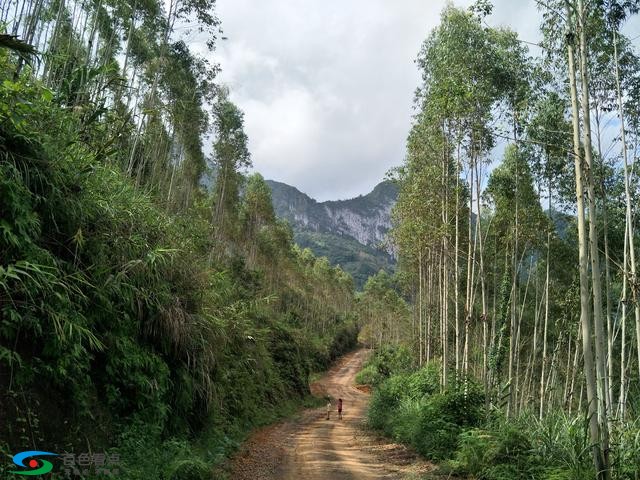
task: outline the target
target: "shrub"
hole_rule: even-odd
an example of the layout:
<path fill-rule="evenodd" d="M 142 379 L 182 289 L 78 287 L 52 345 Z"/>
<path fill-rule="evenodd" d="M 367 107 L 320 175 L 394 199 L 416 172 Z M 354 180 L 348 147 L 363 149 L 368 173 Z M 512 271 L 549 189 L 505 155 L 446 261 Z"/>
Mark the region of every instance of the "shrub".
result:
<path fill-rule="evenodd" d="M 637 419 L 624 425 L 619 425 L 614 430 L 611 441 L 616 443 L 614 448 L 612 461 L 618 478 L 626 480 L 635 480 L 640 478 L 640 420 Z"/>
<path fill-rule="evenodd" d="M 439 388 L 439 367 L 435 364 L 429 364 L 414 373 L 393 375 L 380 384 L 373 394 L 368 414 L 368 422 L 371 427 L 382 431 L 397 440 L 411 445 L 426 458 L 437 460 L 451 458 L 456 450 L 459 434 L 465 429 L 479 426 L 484 419 L 483 410 L 484 396 L 479 386 L 469 381 L 457 388 L 453 388 L 443 393 L 435 393 Z"/>
<path fill-rule="evenodd" d="M 403 375 L 396 375 L 388 379 L 377 388 L 374 392 L 371 399 L 368 412 L 368 420 L 369 424 L 372 428 L 381 430 L 391 435 L 391 427 L 398 407 L 404 396 L 407 389 L 406 384 L 408 377 Z"/>
<path fill-rule="evenodd" d="M 460 427 L 452 417 L 447 412 L 448 394 L 436 394 L 424 400 L 420 408 L 416 421 L 416 427 L 413 433 L 412 444 L 416 449 L 420 453 L 428 459 L 437 460 L 441 460 L 449 458 L 454 454 L 457 444 L 458 435 L 461 431 Z"/>
<path fill-rule="evenodd" d="M 377 369 L 382 378 L 386 378 L 392 375 L 403 373 L 409 373 L 413 366 L 413 356 L 408 348 L 404 346 L 390 345 L 377 350 L 371 362 Z"/>
<path fill-rule="evenodd" d="M 572 418 L 561 413 L 549 415 L 541 421 L 529 414 L 524 414 L 519 418 L 508 420 L 504 418 L 496 420 L 484 430 L 473 429 L 460 434 L 458 448 L 454 460 L 449 463 L 455 473 L 470 474 L 486 480 L 529 479 L 534 478 L 544 480 L 579 480 L 595 477 L 590 460 L 588 444 L 584 429 L 584 420 L 578 417 Z"/>
<path fill-rule="evenodd" d="M 529 478 L 530 470 L 534 467 L 536 462 L 533 456 L 533 449 L 530 432 L 523 430 L 518 424 L 505 423 L 498 432 L 497 441 L 497 446 L 491 462 L 498 465 L 508 465 L 513 473 L 517 474 L 514 478 Z"/>
<path fill-rule="evenodd" d="M 354 320 L 348 318 L 343 321 L 334 336 L 329 349 L 329 353 L 331 360 L 334 360 L 343 354 L 355 348 L 357 344 L 357 339 L 359 331 Z"/>
<path fill-rule="evenodd" d="M 434 394 L 440 389 L 440 366 L 439 362 L 429 362 L 423 366 L 423 367 L 411 374 L 408 380 L 408 393 L 411 398 L 417 399 Z"/>
<path fill-rule="evenodd" d="M 549 478 L 564 478 L 577 480 L 595 476 L 592 465 L 590 444 L 588 438 L 586 418 L 582 417 L 570 417 L 562 411 L 557 412 L 551 412 L 541 420 L 532 415 L 524 414 L 517 421 L 519 430 L 526 433 L 531 440 L 536 462 L 549 467 Z"/>
<path fill-rule="evenodd" d="M 376 386 L 380 385 L 386 379 L 394 375 L 406 373 L 407 374 L 411 372 L 413 367 L 413 358 L 410 350 L 403 346 L 392 345 L 381 347 L 381 348 L 375 351 L 356 378 L 356 382 L 369 385 Z"/>
<path fill-rule="evenodd" d="M 168 480 L 211 480 L 211 469 L 202 461 L 198 459 L 189 459 L 176 462 L 169 468 Z"/>
<path fill-rule="evenodd" d="M 390 433 L 395 440 L 402 443 L 413 444 L 413 440 L 417 426 L 416 419 L 419 418 L 420 410 L 422 402 L 407 398 L 402 398 L 392 417 L 392 421 L 390 425 Z"/>
<path fill-rule="evenodd" d="M 450 464 L 455 472 L 474 475 L 481 479 L 496 480 L 540 478 L 539 475 L 534 475 L 537 463 L 532 456 L 533 450 L 529 437 L 529 432 L 523 431 L 518 427 L 505 422 L 495 431 L 489 431 L 477 429 L 469 430 L 460 434 L 458 448 L 454 459 Z"/>
<path fill-rule="evenodd" d="M 375 366 L 371 364 L 367 364 L 356 376 L 355 380 L 357 384 L 364 385 L 377 385 L 381 380 L 380 374 Z"/>
<path fill-rule="evenodd" d="M 478 429 L 472 429 L 464 432 L 459 435 L 459 441 L 454 460 L 450 464 L 457 473 L 478 475 L 483 472 L 494 458 L 497 448 L 497 441 L 494 434 L 490 431 Z"/>

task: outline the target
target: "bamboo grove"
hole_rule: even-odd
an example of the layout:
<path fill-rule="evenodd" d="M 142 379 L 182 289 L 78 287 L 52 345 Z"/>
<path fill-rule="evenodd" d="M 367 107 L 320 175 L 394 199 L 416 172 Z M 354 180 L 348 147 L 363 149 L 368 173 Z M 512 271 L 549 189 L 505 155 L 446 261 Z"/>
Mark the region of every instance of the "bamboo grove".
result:
<path fill-rule="evenodd" d="M 542 16 L 541 44 L 533 47 L 508 29 L 487 26 L 492 4 L 480 1 L 467 10 L 446 6 L 439 24 L 426 39 L 416 60 L 423 78 L 415 96 L 415 113 L 404 164 L 391 173 L 401 188 L 394 214 L 394 239 L 400 252 L 400 278 L 412 306 L 411 317 L 403 317 L 408 329 L 406 336 L 421 364 L 439 360 L 442 389 L 476 378 L 485 388 L 487 410 L 500 409 L 509 419 L 530 411 L 540 418 L 559 409 L 588 419 L 591 450 L 598 478 L 612 478 L 611 454 L 617 447 L 610 437 L 638 416 L 640 384 L 640 297 L 636 261 L 639 194 L 636 162 L 640 137 L 640 62 L 632 42 L 620 32 L 627 18 L 637 13 L 638 4 L 632 1 L 568 0 L 537 3 Z"/>

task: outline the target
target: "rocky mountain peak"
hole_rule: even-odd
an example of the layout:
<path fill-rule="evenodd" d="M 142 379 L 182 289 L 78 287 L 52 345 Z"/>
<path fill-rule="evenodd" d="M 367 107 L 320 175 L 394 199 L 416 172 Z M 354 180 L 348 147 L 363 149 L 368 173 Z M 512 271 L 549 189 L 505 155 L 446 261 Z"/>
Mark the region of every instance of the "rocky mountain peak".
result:
<path fill-rule="evenodd" d="M 274 208 L 278 217 L 289 221 L 293 228 L 296 242 L 303 247 L 309 247 L 315 254 L 325 256 L 334 264 L 339 264 L 354 276 L 357 285 L 361 286 L 369 275 L 375 273 L 381 268 L 390 270 L 394 267 L 393 249 L 386 236 L 391 226 L 391 211 L 397 199 L 398 191 L 396 185 L 388 181 L 381 182 L 370 193 L 350 199 L 318 202 L 296 188 L 280 182 L 269 180 L 267 182 L 271 189 Z"/>

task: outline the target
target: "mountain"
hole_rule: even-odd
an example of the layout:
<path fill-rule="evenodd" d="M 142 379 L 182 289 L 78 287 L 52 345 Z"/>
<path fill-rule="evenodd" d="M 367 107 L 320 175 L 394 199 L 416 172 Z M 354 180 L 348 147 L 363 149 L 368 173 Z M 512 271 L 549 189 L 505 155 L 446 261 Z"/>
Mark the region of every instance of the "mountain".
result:
<path fill-rule="evenodd" d="M 267 182 L 271 189 L 274 208 L 277 216 L 288 221 L 292 226 L 296 243 L 304 248 L 309 248 L 317 255 L 326 256 L 333 265 L 339 265 L 353 276 L 357 287 L 361 288 L 369 276 L 376 273 L 381 269 L 392 271 L 395 267 L 394 249 L 387 240 L 387 233 L 391 227 L 391 210 L 397 199 L 397 187 L 391 182 L 385 181 L 377 185 L 369 194 L 346 200 L 318 202 L 296 188 L 284 183 L 268 180 Z"/>

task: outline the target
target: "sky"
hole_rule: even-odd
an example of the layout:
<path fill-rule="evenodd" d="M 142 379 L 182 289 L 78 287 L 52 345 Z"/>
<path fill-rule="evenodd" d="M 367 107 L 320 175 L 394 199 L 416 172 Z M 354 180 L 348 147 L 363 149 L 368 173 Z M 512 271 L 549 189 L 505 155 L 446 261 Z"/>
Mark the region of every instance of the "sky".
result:
<path fill-rule="evenodd" d="M 405 141 L 411 125 L 413 95 L 419 83 L 419 75 L 414 60 L 424 39 L 438 23 L 440 13 L 447 2 L 438 0 L 217 0 L 217 10 L 226 39 L 219 41 L 214 57 L 223 70 L 218 79 L 229 86 L 232 100 L 245 112 L 245 123 L 254 169 L 266 178 L 288 183 L 318 200 L 343 199 L 367 193 L 384 178 L 388 170 L 401 164 L 405 153 Z M 490 26 L 508 26 L 517 31 L 523 40 L 537 43 L 540 18 L 534 0 L 494 0 L 494 11 L 487 21 Z M 465 0 L 453 2 L 456 6 L 466 7 L 473 2 Z"/>

